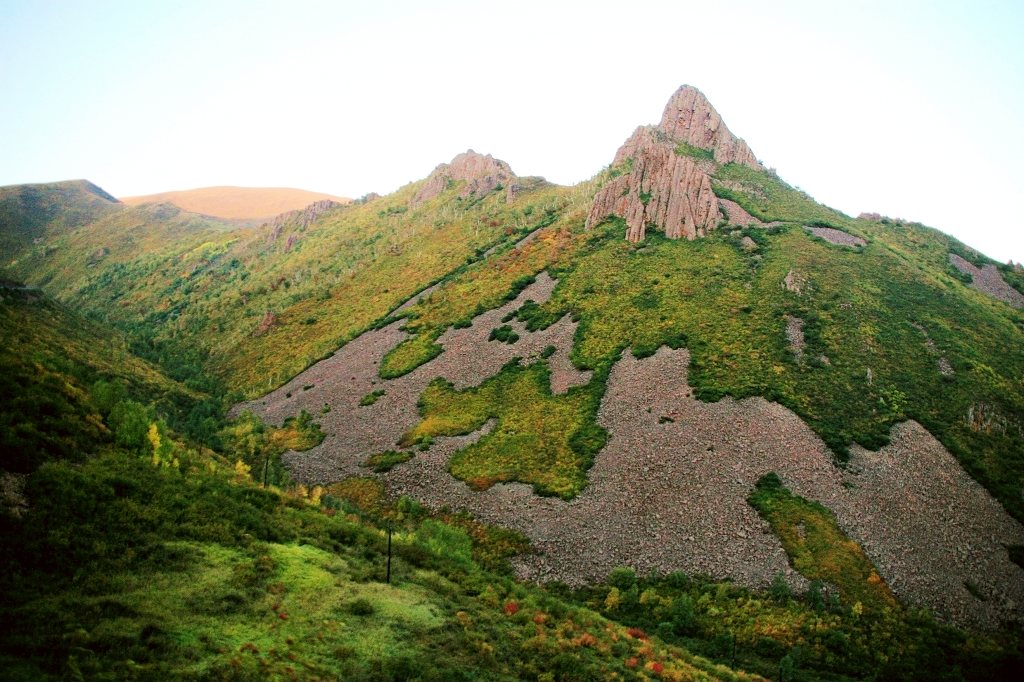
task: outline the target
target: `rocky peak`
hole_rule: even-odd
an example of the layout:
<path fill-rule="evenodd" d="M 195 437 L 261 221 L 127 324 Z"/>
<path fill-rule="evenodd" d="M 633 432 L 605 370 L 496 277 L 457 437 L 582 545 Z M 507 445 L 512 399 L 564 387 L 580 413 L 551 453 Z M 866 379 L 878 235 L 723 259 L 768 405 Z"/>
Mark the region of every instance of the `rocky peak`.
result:
<path fill-rule="evenodd" d="M 670 139 L 678 143 L 685 143 L 697 148 L 711 151 L 715 162 L 722 164 L 733 162 L 747 165 L 756 169 L 763 168 L 744 141 L 734 136 L 723 122 L 721 117 L 699 89 L 684 84 L 673 94 L 666 106 L 660 123 L 657 127 Z"/>
<path fill-rule="evenodd" d="M 744 141 L 734 136 L 723 123 L 721 117 L 699 90 L 690 86 L 683 86 L 670 97 L 658 126 L 640 126 L 617 152 L 612 166 L 619 174 L 603 186 L 595 196 L 587 222 L 588 229 L 612 214 L 625 218 L 627 225 L 627 239 L 634 242 L 643 240 L 649 225 L 659 230 L 668 237 L 694 239 L 717 227 L 722 216 L 718 200 L 713 193 L 710 176 L 719 164 L 740 163 L 758 169 L 763 168 Z"/>
<path fill-rule="evenodd" d="M 464 182 L 459 194 L 464 197 L 474 194 L 479 196 L 495 190 L 500 186 L 507 187 L 510 193 L 507 198 L 511 201 L 511 192 L 517 178 L 508 164 L 489 155 L 482 155 L 471 149 L 456 156 L 450 163 L 439 165 L 428 177 L 423 186 L 409 204 L 415 206 L 438 195 L 453 182 Z"/>

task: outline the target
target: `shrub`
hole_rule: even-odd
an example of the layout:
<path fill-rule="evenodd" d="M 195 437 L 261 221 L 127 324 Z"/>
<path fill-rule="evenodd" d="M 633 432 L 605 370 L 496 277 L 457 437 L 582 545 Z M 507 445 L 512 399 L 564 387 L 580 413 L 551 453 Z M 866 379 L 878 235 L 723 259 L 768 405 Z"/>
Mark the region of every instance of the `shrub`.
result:
<path fill-rule="evenodd" d="M 519 338 L 518 334 L 508 325 L 503 325 L 494 329 L 493 328 L 489 336 L 490 341 L 496 340 L 511 344 L 515 343 Z"/>
<path fill-rule="evenodd" d="M 365 598 L 357 598 L 348 604 L 348 610 L 352 615 L 359 616 L 367 616 L 371 615 L 375 612 L 375 608 L 371 602 Z"/>
<path fill-rule="evenodd" d="M 785 605 L 790 599 L 792 595 L 790 587 L 786 580 L 782 570 L 775 574 L 770 587 L 770 593 L 773 599 L 781 605 Z"/>
<path fill-rule="evenodd" d="M 361 398 L 358 405 L 362 407 L 373 405 L 378 399 L 386 394 L 386 390 L 374 390 Z"/>
<path fill-rule="evenodd" d="M 633 569 L 626 567 L 617 567 L 610 572 L 607 580 L 608 584 L 619 589 L 621 591 L 629 590 L 637 585 L 637 575 Z"/>

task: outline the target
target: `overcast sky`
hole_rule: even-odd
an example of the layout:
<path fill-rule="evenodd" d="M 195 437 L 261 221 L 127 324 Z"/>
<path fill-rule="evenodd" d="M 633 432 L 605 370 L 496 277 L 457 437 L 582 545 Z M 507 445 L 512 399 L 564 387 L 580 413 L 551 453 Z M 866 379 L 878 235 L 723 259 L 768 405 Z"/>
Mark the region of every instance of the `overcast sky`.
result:
<path fill-rule="evenodd" d="M 745 138 L 761 161 L 820 201 L 853 215 L 866 210 L 923 222 L 952 233 L 996 259 L 1024 261 L 1024 162 L 1024 2 L 642 2 L 367 2 L 239 1 L 56 2 L 0 0 L 0 185 L 86 177 L 118 197 L 213 185 L 290 186 L 354 197 L 373 190 L 383 194 L 428 174 L 433 167 L 470 147 L 508 161 L 516 172 L 568 185 L 588 178 L 610 162 L 616 150 L 637 125 L 656 122 L 669 95 L 683 83 L 701 88 L 735 134 Z"/>

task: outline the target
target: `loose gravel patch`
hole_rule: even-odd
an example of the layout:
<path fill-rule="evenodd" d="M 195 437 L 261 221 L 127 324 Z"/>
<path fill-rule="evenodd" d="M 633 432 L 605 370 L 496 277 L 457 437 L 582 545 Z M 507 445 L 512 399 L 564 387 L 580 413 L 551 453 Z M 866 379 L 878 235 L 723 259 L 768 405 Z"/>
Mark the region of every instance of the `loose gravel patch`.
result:
<path fill-rule="evenodd" d="M 971 287 L 1005 302 L 1017 308 L 1024 307 L 1024 295 L 1006 283 L 998 269 L 993 264 L 987 264 L 983 268 L 979 268 L 956 254 L 949 254 L 949 260 L 952 265 L 962 272 L 972 277 Z"/>
<path fill-rule="evenodd" d="M 803 319 L 795 316 L 785 315 L 786 327 L 785 331 L 789 347 L 798 363 L 803 360 L 805 344 L 804 325 Z"/>
<path fill-rule="evenodd" d="M 567 316 L 545 330 L 529 333 L 519 321 L 509 323 L 521 338 L 514 345 L 488 340 L 491 329 L 502 324 L 500 319 L 529 299 L 541 304 L 549 299 L 556 283 L 545 271 L 512 302 L 477 317 L 468 329 L 449 329 L 437 340 L 445 349 L 441 355 L 399 379 L 382 380 L 377 373 L 383 355 L 407 337 L 399 321 L 382 329 L 367 332 L 263 398 L 235 406 L 234 413 L 247 408 L 275 425 L 304 409 L 312 414 L 327 435 L 321 445 L 303 453 L 289 452 L 282 456 L 295 479 L 304 483 L 325 483 L 368 472 L 359 465 L 374 453 L 395 449 L 403 433 L 419 423 L 417 400 L 429 381 L 442 376 L 460 389 L 474 386 L 498 372 L 505 363 L 519 356 L 526 363 L 536 361 L 548 345 L 556 346 L 556 352 L 550 359 L 552 392 L 565 392 L 569 387 L 588 383 L 592 373 L 575 370 L 568 355 L 577 325 Z M 375 390 L 385 391 L 372 405 L 359 406 L 360 399 Z"/>
<path fill-rule="evenodd" d="M 586 490 L 570 502 L 535 495 L 529 485 L 505 483 L 477 492 L 446 472 L 449 457 L 493 428 L 493 422 L 468 437 L 439 438 L 432 447 L 380 476 L 393 494 L 408 494 L 430 507 L 464 509 L 483 520 L 525 532 L 538 552 L 513 561 L 519 577 L 540 581 L 560 580 L 575 585 L 604 578 L 614 567 L 626 565 L 642 573 L 681 570 L 730 580 L 764 589 L 780 570 L 798 591 L 807 584 L 790 566 L 781 544 L 745 499 L 759 478 L 773 470 L 793 492 L 831 508 L 844 532 L 860 543 L 897 595 L 909 603 L 932 608 L 940 617 L 962 624 L 991 626 L 1003 619 L 1024 620 L 1024 571 L 1009 561 L 1005 545 L 1024 544 L 1024 531 L 922 426 L 910 421 L 893 428 L 891 444 L 876 453 L 854 448 L 849 470 L 838 469 L 826 445 L 792 411 L 760 398 L 703 403 L 694 398 L 688 382 L 689 351 L 664 348 L 642 361 L 627 353 L 612 369 L 598 422 L 610 431 L 609 443 L 596 457 Z M 371 454 L 393 448 L 401 434 L 417 422 L 416 400 L 431 378 L 442 375 L 461 387 L 479 384 L 512 357 L 534 358 L 550 343 L 567 355 L 576 326 L 565 318 L 543 332 L 529 333 L 519 325 L 520 341 L 512 345 L 485 340 L 503 316 L 530 297 L 541 303 L 555 283 L 540 277 L 515 302 L 480 316 L 469 329 L 448 331 L 441 339 L 446 352 L 403 378 L 381 382 L 375 371 L 382 356 L 405 336 L 395 325 L 363 335 L 279 390 L 247 406 L 278 422 L 304 408 L 316 414 L 319 401 L 327 400 L 333 409 L 318 419 L 329 436 L 309 453 L 287 453 L 285 460 L 298 481 L 323 484 L 368 471 L 358 465 Z M 360 408 L 357 400 L 376 387 L 388 391 L 374 405 Z M 967 582 L 987 599 L 982 602 L 965 587 Z M 296 389 L 311 382 L 317 388 L 304 392 Z M 587 380 L 577 371 L 574 382 Z"/>
<path fill-rule="evenodd" d="M 763 226 L 763 222 L 750 214 L 737 203 L 728 199 L 718 198 L 719 205 L 726 215 L 728 224 L 742 226 Z"/>
<path fill-rule="evenodd" d="M 810 233 L 831 243 L 842 246 L 855 247 L 862 247 L 866 245 L 866 242 L 860 238 L 843 231 L 831 228 L 823 227 L 805 227 Z"/>

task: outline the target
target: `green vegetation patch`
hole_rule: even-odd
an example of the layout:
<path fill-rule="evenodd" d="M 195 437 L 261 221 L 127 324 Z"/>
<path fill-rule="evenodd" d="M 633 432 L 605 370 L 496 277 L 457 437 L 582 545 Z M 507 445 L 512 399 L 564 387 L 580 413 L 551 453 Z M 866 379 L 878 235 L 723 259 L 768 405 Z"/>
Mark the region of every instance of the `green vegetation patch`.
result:
<path fill-rule="evenodd" d="M 714 161 L 714 154 L 712 150 L 701 148 L 685 142 L 680 142 L 675 149 L 675 154 L 682 156 L 686 156 L 698 159 Z"/>
<path fill-rule="evenodd" d="M 374 472 L 380 473 L 388 471 L 396 465 L 410 460 L 413 456 L 413 452 L 401 451 L 387 451 L 375 454 L 369 457 L 364 464 L 364 466 L 371 467 Z"/>
<path fill-rule="evenodd" d="M 586 474 L 596 453 L 605 444 L 606 432 L 596 424 L 596 412 L 603 389 L 603 378 L 595 378 L 588 386 L 572 388 L 566 395 L 552 395 L 550 388 L 550 372 L 545 361 L 524 367 L 514 361 L 478 387 L 457 391 L 444 379 L 436 379 L 425 390 L 420 401 L 422 421 L 402 438 L 401 445 L 406 448 L 436 436 L 465 435 L 482 428 L 489 419 L 497 420 L 493 430 L 478 441 L 454 454 L 449 463 L 449 472 L 478 489 L 485 489 L 498 482 L 517 481 L 533 485 L 538 494 L 559 496 L 567 500 L 578 494 L 586 483 Z"/>
<path fill-rule="evenodd" d="M 820 504 L 795 495 L 785 488 L 776 473 L 768 473 L 758 481 L 748 501 L 770 525 L 780 540 L 794 568 L 807 578 L 833 584 L 838 587 L 842 601 L 856 609 L 858 604 L 863 608 L 875 609 L 894 608 L 897 604 L 895 597 L 860 546 L 840 529 L 832 512 Z"/>
<path fill-rule="evenodd" d="M 936 622 L 927 613 L 898 607 L 857 612 L 839 601 L 834 592 L 825 596 L 816 580 L 806 594 L 782 599 L 773 593 L 747 589 L 730 583 L 716 582 L 706 576 L 676 572 L 661 576 L 639 576 L 628 568 L 613 569 L 606 582 L 573 590 L 550 588 L 553 592 L 627 626 L 632 633 L 642 633 L 676 645 L 724 665 L 775 680 L 912 680 L 963 679 L 988 680 L 1018 678 L 1021 663 L 1019 635 L 1012 632 L 992 633 L 964 632 Z"/>
<path fill-rule="evenodd" d="M 385 390 L 379 389 L 370 392 L 361 398 L 358 404 L 360 407 L 364 407 L 372 405 L 376 403 L 378 399 L 386 394 Z"/>
<path fill-rule="evenodd" d="M 799 222 L 814 226 L 843 228 L 853 222 L 849 217 L 816 202 L 806 193 L 787 184 L 772 172 L 757 170 L 741 164 L 729 163 L 720 167 L 713 176 L 713 190 L 717 196 L 735 201 L 750 214 L 766 222 L 778 221 Z"/>
<path fill-rule="evenodd" d="M 326 436 L 308 412 L 302 410 L 298 416 L 287 417 L 280 428 L 266 425 L 259 417 L 248 411 L 244 411 L 234 420 L 226 424 L 218 434 L 224 456 L 233 462 L 238 462 L 245 471 L 251 471 L 253 479 L 264 485 L 285 486 L 291 483 L 291 478 L 280 457 L 287 451 L 306 451 L 320 444 Z"/>
<path fill-rule="evenodd" d="M 509 344 L 513 344 L 519 340 L 519 336 L 510 325 L 501 325 L 501 326 L 493 329 L 492 330 L 489 336 L 489 340 L 495 340 Z"/>

